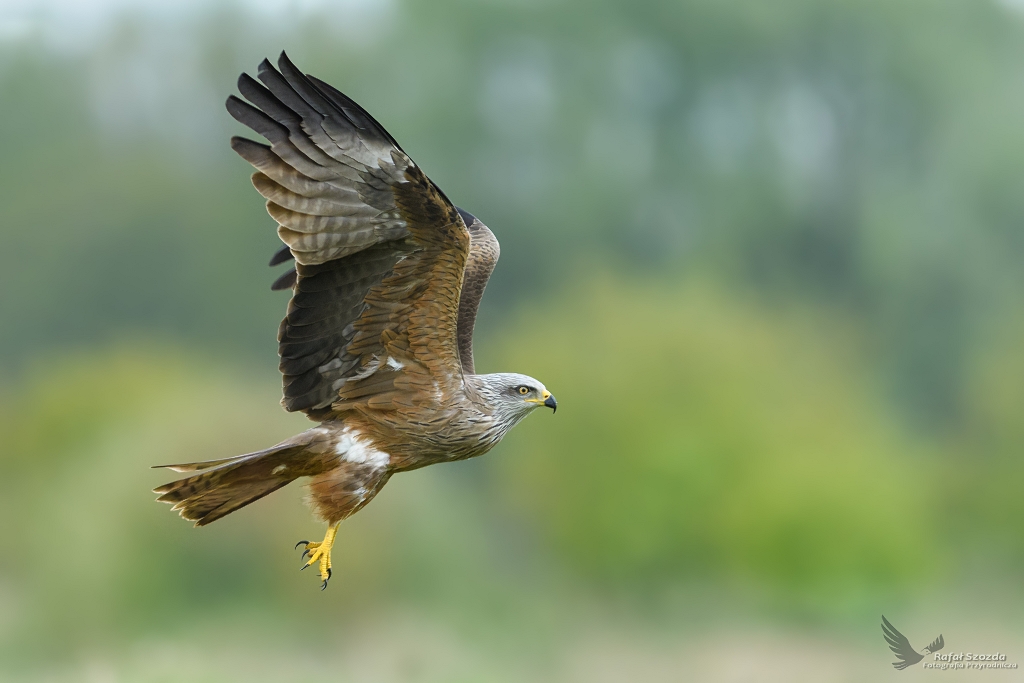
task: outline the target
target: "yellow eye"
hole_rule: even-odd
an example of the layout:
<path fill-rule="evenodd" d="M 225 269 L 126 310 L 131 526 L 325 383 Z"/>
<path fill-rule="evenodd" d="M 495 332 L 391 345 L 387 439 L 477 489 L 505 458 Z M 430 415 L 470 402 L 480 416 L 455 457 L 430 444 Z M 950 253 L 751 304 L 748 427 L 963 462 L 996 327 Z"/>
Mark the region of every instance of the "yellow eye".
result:
<path fill-rule="evenodd" d="M 525 395 L 529 393 L 529 388 L 525 386 L 520 386 L 518 390 L 521 395 Z"/>

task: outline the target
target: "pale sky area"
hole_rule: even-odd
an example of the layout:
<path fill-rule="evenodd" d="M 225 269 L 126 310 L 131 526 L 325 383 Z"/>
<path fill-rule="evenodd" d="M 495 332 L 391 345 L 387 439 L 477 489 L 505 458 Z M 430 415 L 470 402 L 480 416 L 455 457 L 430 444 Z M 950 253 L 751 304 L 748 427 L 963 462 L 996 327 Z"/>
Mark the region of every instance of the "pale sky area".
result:
<path fill-rule="evenodd" d="M 246 13 L 279 26 L 299 21 L 313 14 L 336 16 L 342 13 L 357 23 L 359 18 L 378 20 L 393 9 L 394 0 L 111 0 L 0 0 L 0 42 L 34 37 L 53 49 L 72 52 L 92 44 L 114 20 L 126 16 L 141 16 L 152 20 L 181 21 L 205 9 L 224 7 L 243 8 Z M 1024 15 L 1024 0 L 991 0 L 997 4 Z"/>
<path fill-rule="evenodd" d="M 0 41 L 36 38 L 49 47 L 63 51 L 72 51 L 86 47 L 103 34 L 104 29 L 119 18 L 127 16 L 142 17 L 151 20 L 174 22 L 184 20 L 202 11 L 220 7 L 243 8 L 245 12 L 275 25 L 299 21 L 313 14 L 343 15 L 350 18 L 377 18 L 390 12 L 392 0 L 254 0 L 215 2 L 208 0 L 0 0 Z"/>
<path fill-rule="evenodd" d="M 370 43 L 392 24 L 394 0 L 0 0 L 0 46 L 13 53 L 40 48 L 83 63 L 81 72 L 94 121 L 113 140 L 125 141 L 154 134 L 188 147 L 195 158 L 202 158 L 205 149 L 223 134 L 224 83 L 211 83 L 196 42 L 196 28 L 204 15 L 221 11 L 245 18 L 245 28 L 252 36 L 251 65 L 283 48 L 296 45 L 291 34 L 310 21 L 330 23 L 332 33 L 347 42 Z M 133 41 L 111 41 L 119 24 L 128 20 L 137 30 Z"/>

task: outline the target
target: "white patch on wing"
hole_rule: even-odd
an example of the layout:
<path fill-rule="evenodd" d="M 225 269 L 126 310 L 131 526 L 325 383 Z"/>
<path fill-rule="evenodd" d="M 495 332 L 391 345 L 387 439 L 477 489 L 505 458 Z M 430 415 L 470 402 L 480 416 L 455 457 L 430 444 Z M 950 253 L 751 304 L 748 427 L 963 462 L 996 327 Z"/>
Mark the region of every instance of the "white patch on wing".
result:
<path fill-rule="evenodd" d="M 376 449 L 366 441 L 354 430 L 346 426 L 342 431 L 334 451 L 346 461 L 357 464 L 365 464 L 375 468 L 382 468 L 387 466 L 391 460 L 389 454 Z"/>
<path fill-rule="evenodd" d="M 356 381 L 365 379 L 373 374 L 380 366 L 380 362 L 378 358 L 374 357 L 361 371 L 348 378 L 347 381 Z"/>
<path fill-rule="evenodd" d="M 283 472 L 287 469 L 285 465 L 283 464 L 277 466 L 272 470 L 272 474 L 275 475 L 279 474 Z"/>
<path fill-rule="evenodd" d="M 388 357 L 387 364 L 389 367 L 395 370 L 399 370 L 403 368 L 404 364 L 392 357 Z"/>
<path fill-rule="evenodd" d="M 340 368 L 342 364 L 342 360 L 340 358 L 336 358 L 325 364 L 318 367 L 318 372 L 322 374 L 336 369 Z"/>

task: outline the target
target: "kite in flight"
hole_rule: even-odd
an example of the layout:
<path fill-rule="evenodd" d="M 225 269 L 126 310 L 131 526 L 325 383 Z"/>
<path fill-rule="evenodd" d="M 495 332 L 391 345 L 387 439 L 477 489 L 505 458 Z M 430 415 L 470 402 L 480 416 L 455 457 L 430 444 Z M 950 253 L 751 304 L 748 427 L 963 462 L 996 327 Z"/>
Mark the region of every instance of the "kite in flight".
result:
<path fill-rule="evenodd" d="M 302 411 L 319 425 L 268 449 L 225 459 L 163 466 L 190 475 L 153 490 L 197 527 L 208 524 L 302 477 L 307 477 L 313 512 L 328 525 L 323 542 L 302 541 L 304 568 L 318 563 L 323 589 L 331 576 L 331 551 L 340 522 L 368 504 L 394 473 L 485 454 L 515 425 L 537 407 L 557 408 L 554 396 L 536 379 L 515 373 L 475 374 L 471 339 L 479 302 L 499 254 L 498 240 L 479 219 L 452 204 L 409 157 L 387 131 L 354 101 L 324 82 L 300 72 L 283 52 L 276 69 L 265 59 L 258 69 L 258 81 L 242 73 L 237 87 L 249 103 L 231 95 L 226 103 L 230 115 L 271 142 L 269 146 L 241 137 L 232 138 L 231 147 L 257 170 L 251 181 L 265 199 L 285 246 L 271 260 L 271 266 L 293 259 L 296 266 L 275 282 L 271 289 L 291 289 L 292 296 L 278 333 L 285 410 Z"/>

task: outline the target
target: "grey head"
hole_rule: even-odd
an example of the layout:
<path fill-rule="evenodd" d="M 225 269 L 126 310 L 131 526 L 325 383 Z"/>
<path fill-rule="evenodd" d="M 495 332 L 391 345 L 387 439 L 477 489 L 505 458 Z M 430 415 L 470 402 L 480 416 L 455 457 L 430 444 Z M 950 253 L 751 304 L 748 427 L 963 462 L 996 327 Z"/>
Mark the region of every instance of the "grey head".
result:
<path fill-rule="evenodd" d="M 515 373 L 492 373 L 488 374 L 466 376 L 466 382 L 471 385 L 474 392 L 487 406 L 504 432 L 519 422 L 534 410 L 542 406 L 550 408 L 554 411 L 558 406 L 554 397 L 540 381 L 526 375 Z"/>

